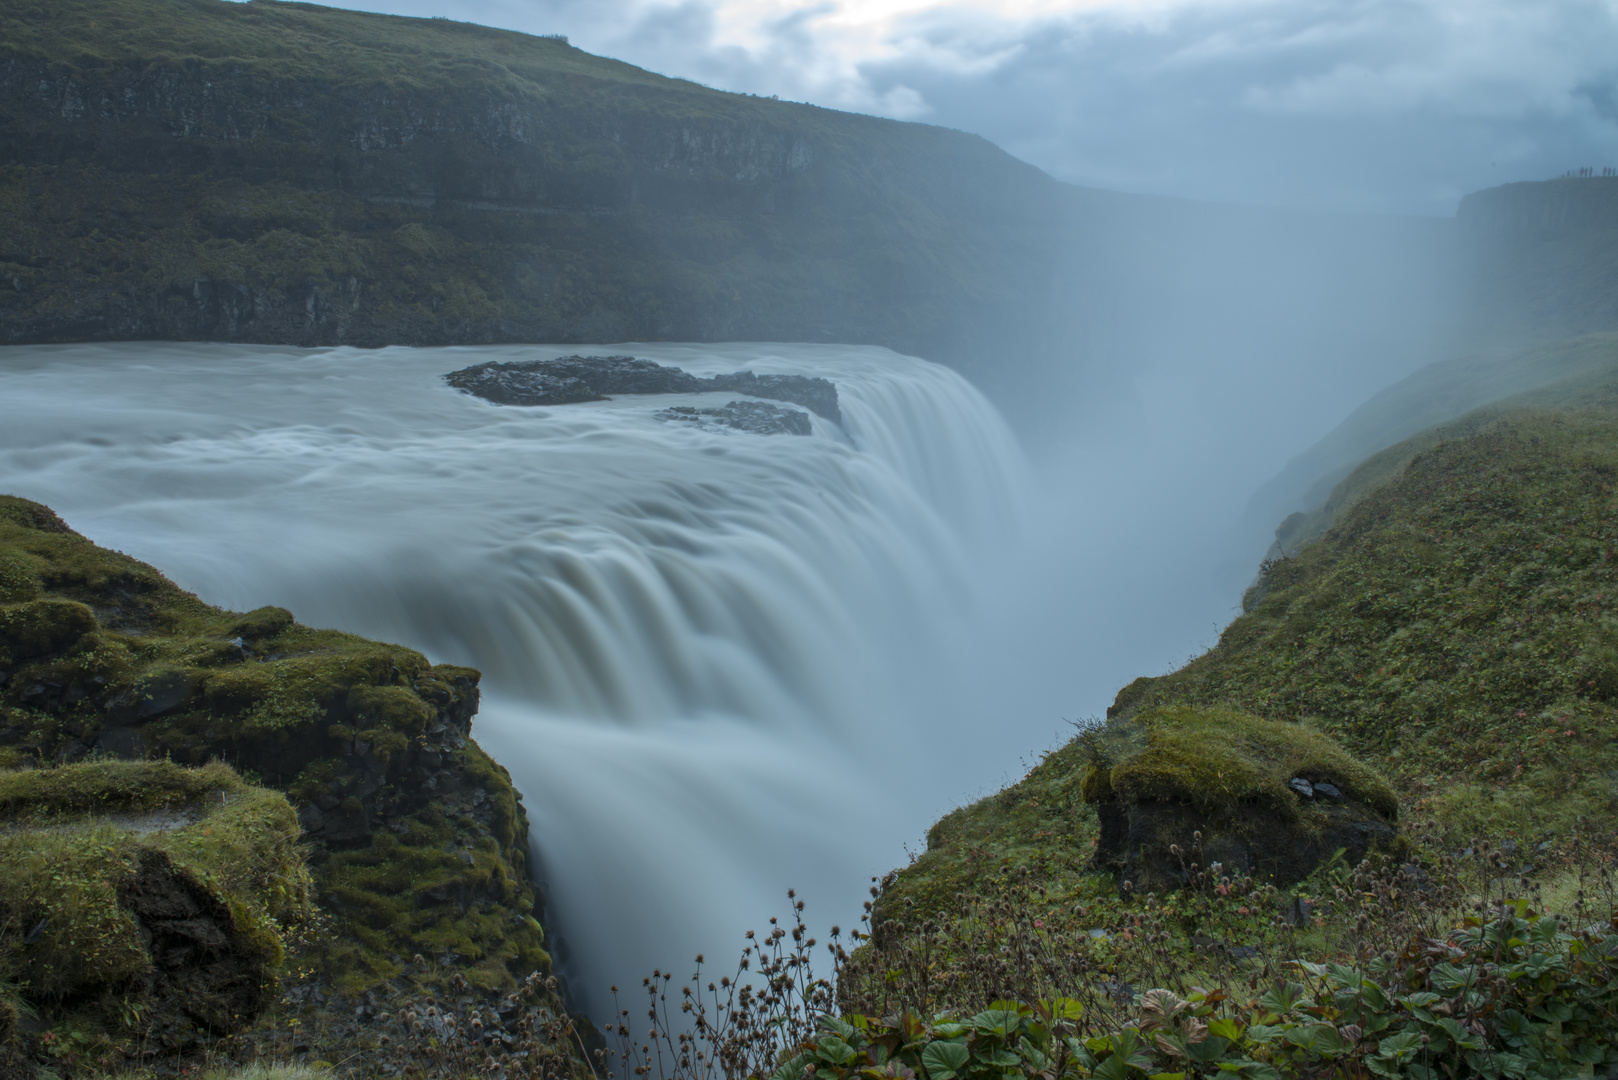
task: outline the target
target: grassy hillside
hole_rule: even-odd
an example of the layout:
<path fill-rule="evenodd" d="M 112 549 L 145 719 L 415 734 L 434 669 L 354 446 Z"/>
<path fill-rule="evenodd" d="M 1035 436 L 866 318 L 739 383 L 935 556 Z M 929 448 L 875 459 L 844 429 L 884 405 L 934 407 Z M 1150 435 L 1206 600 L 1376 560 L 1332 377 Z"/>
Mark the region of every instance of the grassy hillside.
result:
<path fill-rule="evenodd" d="M 1209 651 L 1168 676 L 1138 679 L 1121 690 L 1104 726 L 1049 754 L 1019 784 L 946 816 L 929 831 L 926 853 L 885 880 L 876 899 L 877 947 L 857 954 L 845 1001 L 866 1011 L 883 1001 L 883 969 L 918 990 L 907 963 L 925 953 L 937 967 L 928 1000 L 951 1002 L 950 981 L 976 978 L 966 955 L 984 948 L 998 910 L 1069 942 L 1073 971 L 1117 972 L 1116 978 L 1149 977 L 1166 956 L 1185 980 L 1212 963 L 1219 979 L 1247 977 L 1239 956 L 1267 966 L 1297 955 L 1332 958 L 1387 912 L 1403 911 L 1385 896 L 1352 921 L 1297 921 L 1296 912 L 1355 893 L 1346 867 L 1322 870 L 1283 898 L 1285 919 L 1276 921 L 1276 898 L 1211 845 L 1222 826 L 1203 808 L 1209 850 L 1191 852 L 1193 820 L 1174 818 L 1187 863 L 1222 858 L 1229 901 L 1192 889 L 1183 900 L 1118 895 L 1120 876 L 1098 872 L 1092 860 L 1109 844 L 1095 804 L 1128 760 L 1116 749 L 1141 726 L 1171 722 L 1181 743 L 1201 731 L 1207 746 L 1182 748 L 1175 771 L 1140 797 L 1201 802 L 1243 778 L 1244 737 L 1228 724 L 1210 736 L 1204 717 L 1247 716 L 1333 739 L 1392 790 L 1415 857 L 1413 877 L 1375 886 L 1420 896 L 1413 881 L 1461 881 L 1454 853 L 1490 852 L 1472 885 L 1499 875 L 1498 890 L 1554 890 L 1560 858 L 1593 859 L 1618 829 L 1618 647 L 1613 568 L 1618 530 L 1618 413 L 1609 383 L 1591 383 L 1583 407 L 1497 409 L 1396 446 L 1343 481 L 1355 492 L 1324 535 L 1267 566 L 1243 613 Z M 1254 797 L 1235 800 L 1256 808 L 1287 775 L 1313 775 L 1295 763 L 1270 778 L 1253 771 Z M 1451 910 L 1432 897 L 1403 918 L 1449 918 Z M 1197 723 L 1173 723 L 1180 709 Z"/>

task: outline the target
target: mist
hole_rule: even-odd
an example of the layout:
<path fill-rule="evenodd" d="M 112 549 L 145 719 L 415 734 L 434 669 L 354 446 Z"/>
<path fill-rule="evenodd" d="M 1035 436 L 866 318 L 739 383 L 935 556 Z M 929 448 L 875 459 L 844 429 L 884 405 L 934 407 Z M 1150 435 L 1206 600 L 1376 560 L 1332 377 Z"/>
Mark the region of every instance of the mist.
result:
<path fill-rule="evenodd" d="M 1292 504 L 1286 491 L 1253 514 L 1253 496 L 1373 395 L 1422 367 L 1479 349 L 1469 272 L 1480 251 L 1452 214 L 1466 190 L 1618 153 L 1603 43 L 1618 43 L 1606 6 L 1568 3 L 1535 20 L 1513 3 L 1483 4 L 1478 30 L 1448 30 L 1439 4 L 1102 6 L 1002 16 L 947 6 L 837 23 L 852 8 L 781 6 L 762 24 L 723 4 L 495 4 L 477 15 L 742 93 L 783 95 L 978 131 L 1050 176 L 985 151 L 958 177 L 921 154 L 869 185 L 789 188 L 803 214 L 895 224 L 900 210 L 986 210 L 976 227 L 1016 234 L 983 258 L 968 237 L 960 265 L 1003 267 L 1014 301 L 989 313 L 983 281 L 959 282 L 960 324 L 906 327 L 853 341 L 601 340 L 371 350 L 211 343 L 17 346 L 7 371 L 3 488 L 50 504 L 90 538 L 153 563 L 209 602 L 237 609 L 284 603 L 304 621 L 404 643 L 486 674 L 475 734 L 524 790 L 561 963 L 581 1000 L 601 1013 L 608 985 L 732 946 L 800 890 L 819 924 L 856 922 L 867 882 L 920 850 L 936 817 L 1001 787 L 1097 716 L 1133 678 L 1170 671 L 1218 639 Z M 443 373 L 491 358 L 532 359 L 569 352 L 628 353 L 702 374 L 752 369 L 834 380 L 850 420 L 796 439 L 677 429 L 636 396 L 539 410 L 490 405 L 448 389 Z M 407 140 L 392 162 L 453 213 L 478 214 L 485 177 L 420 169 Z M 725 204 L 733 176 L 716 167 L 635 204 L 673 218 Z M 888 306 L 949 276 L 895 243 Z M 1570 39 L 1582 43 L 1564 72 L 1523 61 L 1488 79 L 1499 56 L 1555 54 Z M 580 217 L 603 221 L 639 196 L 612 191 Z M 858 290 L 807 270 L 829 307 Z M 452 4 L 394 3 L 394 13 L 469 15 Z M 795 310 L 769 326 L 817 327 Z M 544 200 L 514 181 L 502 198 Z M 1435 77 L 1410 75 L 1430 55 Z"/>

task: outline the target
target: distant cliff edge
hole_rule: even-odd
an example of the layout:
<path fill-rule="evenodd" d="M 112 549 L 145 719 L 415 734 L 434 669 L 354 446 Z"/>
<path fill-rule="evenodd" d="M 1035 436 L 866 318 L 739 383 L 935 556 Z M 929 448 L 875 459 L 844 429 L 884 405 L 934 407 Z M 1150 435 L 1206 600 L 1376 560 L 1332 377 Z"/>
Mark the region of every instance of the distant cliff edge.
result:
<path fill-rule="evenodd" d="M 166 338 L 332 345 L 744 339 L 871 342 L 952 362 L 969 358 L 989 341 L 1029 341 L 1045 329 L 1062 185 L 973 135 L 713 90 L 587 54 L 554 39 L 441 20 L 411 19 L 276 2 L 70 0 L 47 8 L 0 12 L 0 343 Z"/>

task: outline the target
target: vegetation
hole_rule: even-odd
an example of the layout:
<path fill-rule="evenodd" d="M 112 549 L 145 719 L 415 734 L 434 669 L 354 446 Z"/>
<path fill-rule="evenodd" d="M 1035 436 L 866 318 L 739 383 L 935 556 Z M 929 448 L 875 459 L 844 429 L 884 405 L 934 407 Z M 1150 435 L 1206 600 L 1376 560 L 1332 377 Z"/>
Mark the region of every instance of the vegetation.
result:
<path fill-rule="evenodd" d="M 92 544 L 38 503 L 0 496 L 0 742 L 8 771 L 0 771 L 0 860 L 9 872 L 0 889 L 0 960 L 26 1006 L 83 1038 L 58 1047 L 79 1061 L 127 1047 L 126 1015 L 108 1004 L 149 984 L 134 1004 L 189 986 L 166 1027 L 144 1014 L 153 1049 L 193 1046 L 233 1030 L 245 1046 L 280 1037 L 350 1046 L 356 1034 L 333 1028 L 345 1000 L 416 1001 L 455 981 L 479 1001 L 513 995 L 526 975 L 550 968 L 527 871 L 527 824 L 508 774 L 468 739 L 479 674 L 429 662 L 413 650 L 301 626 L 282 608 L 235 614 L 210 607 L 142 563 Z M 206 979 L 149 979 L 161 950 L 140 933 L 147 894 L 196 907 L 242 943 L 229 951 L 252 959 L 230 984 L 227 1008 L 198 1005 Z M 542 1007 L 566 1022 L 560 997 L 541 982 Z M 289 998 L 266 991 L 280 972 Z"/>
<path fill-rule="evenodd" d="M 842 1019 L 803 1045 L 820 1070 L 908 1070 L 918 1075 L 1195 1075 L 1574 1076 L 1605 1069 L 1616 1012 L 1611 841 L 1618 830 L 1610 592 L 1618 416 L 1611 377 L 1598 365 L 1566 386 L 1542 388 L 1389 448 L 1342 481 L 1315 539 L 1266 565 L 1238 617 L 1209 652 L 1168 676 L 1140 679 L 1121 690 L 1107 718 L 1039 762 L 1019 784 L 946 817 L 928 834 L 928 851 L 873 889 L 871 932 L 841 970 Z M 1327 858 L 1297 882 L 1225 840 L 1233 822 L 1285 824 L 1322 807 L 1288 795 L 1292 779 L 1320 781 L 1405 824 L 1405 841 Z M 1179 830 L 1155 878 L 1115 857 L 1120 807 Z M 821 1041 L 833 1035 L 855 1051 L 843 1061 L 821 1057 Z M 960 1044 L 927 1062 L 920 1055 L 939 1042 Z M 1132 871 L 1144 884 L 1120 894 L 1117 884 Z M 1137 829 L 1130 842 L 1140 852 L 1155 842 Z"/>
<path fill-rule="evenodd" d="M 71 1001 L 74 1021 L 128 1040 L 153 1038 L 198 1025 L 223 1031 L 249 1020 L 273 988 L 286 946 L 282 926 L 308 917 L 310 883 L 295 814 L 283 795 L 244 782 L 223 763 L 192 769 L 165 762 L 97 761 L 0 775 L 4 828 L 0 835 L 0 972 L 32 1002 Z"/>
<path fill-rule="evenodd" d="M 507 341 L 712 340 L 870 341 L 965 361 L 990 340 L 1021 340 L 1046 325 L 1036 288 L 1060 253 L 1048 229 L 1062 197 L 1057 183 L 971 135 L 708 89 L 581 52 L 562 41 L 437 19 L 411 19 L 267 0 L 75 0 L 0 13 L 0 322 L 8 341 L 162 338 L 363 345 Z"/>

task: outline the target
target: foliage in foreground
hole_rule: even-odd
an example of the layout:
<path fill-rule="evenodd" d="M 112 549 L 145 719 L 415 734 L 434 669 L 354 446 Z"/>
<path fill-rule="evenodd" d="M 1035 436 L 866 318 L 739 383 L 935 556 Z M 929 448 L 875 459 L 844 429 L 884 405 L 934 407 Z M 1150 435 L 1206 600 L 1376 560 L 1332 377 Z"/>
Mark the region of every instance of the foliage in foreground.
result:
<path fill-rule="evenodd" d="M 1299 1077 L 1541 1078 L 1607 1075 L 1618 1060 L 1618 898 L 1607 852 L 1594 851 L 1558 883 L 1551 906 L 1539 887 L 1501 877 L 1499 852 L 1482 851 L 1438 870 L 1449 882 L 1383 873 L 1368 865 L 1337 873 L 1333 934 L 1312 922 L 1283 947 L 1317 958 L 1281 960 L 1210 944 L 1189 953 L 1168 940 L 1163 921 L 1141 918 L 1108 962 L 1089 964 L 1020 903 L 936 948 L 977 949 L 977 983 L 943 994 L 926 980 L 944 968 L 908 936 L 888 946 L 887 994 L 853 1002 L 848 985 L 834 992 L 832 979 L 860 978 L 833 927 L 831 979 L 815 977 L 810 958 L 816 944 L 799 916 L 790 932 L 779 925 L 748 946 L 734 975 L 705 983 L 701 966 L 677 992 L 666 972 L 645 981 L 648 1026 L 637 1033 L 625 1008 L 608 1028 L 618 1047 L 597 1055 L 602 1071 L 687 1080 L 1084 1080 L 1178 1080 L 1227 1074 L 1264 1080 Z M 1228 878 L 1204 878 L 1210 912 L 1232 889 Z M 1117 974 L 1126 968 L 1164 981 L 1139 993 Z M 1507 885 L 1526 886 L 1524 898 L 1498 895 Z"/>
<path fill-rule="evenodd" d="M 1458 1077 L 1564 1077 L 1618 1066 L 1618 918 L 1574 933 L 1519 900 L 1488 921 L 1475 918 L 1443 938 L 1418 938 L 1361 969 L 1335 963 L 1294 962 L 1298 980 L 1278 983 L 1259 995 L 1193 989 L 1185 999 L 1164 988 L 1138 995 L 1135 1020 L 1103 1035 L 1081 1036 L 1082 1004 L 1069 997 L 1029 1004 L 1003 1000 L 966 1019 L 945 1014 L 927 1022 L 908 1012 L 878 1020 L 857 1014 L 828 1018 L 770 1080 L 798 1080 L 808 1072 L 841 1080 L 892 1078 L 907 1080 L 997 1080 L 1008 1075 L 1053 1080 L 1066 1076 L 1119 1080 L 1146 1075 L 1162 1080 L 1230 1074 L 1264 1080 L 1295 1076 Z"/>

